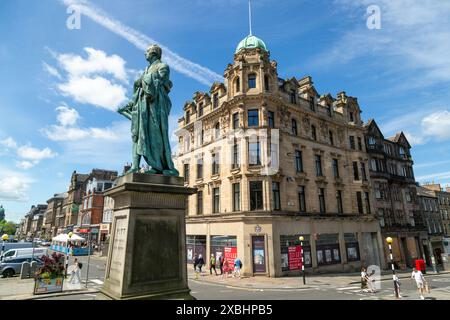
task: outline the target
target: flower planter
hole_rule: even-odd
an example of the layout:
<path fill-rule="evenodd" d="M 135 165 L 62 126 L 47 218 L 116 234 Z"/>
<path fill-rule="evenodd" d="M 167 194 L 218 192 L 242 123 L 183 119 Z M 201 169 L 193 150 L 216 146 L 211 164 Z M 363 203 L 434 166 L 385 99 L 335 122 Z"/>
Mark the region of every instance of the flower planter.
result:
<path fill-rule="evenodd" d="M 61 277 L 49 278 L 35 278 L 34 294 L 39 294 L 58 293 L 63 291 L 63 289 L 64 278 L 62 275 Z"/>

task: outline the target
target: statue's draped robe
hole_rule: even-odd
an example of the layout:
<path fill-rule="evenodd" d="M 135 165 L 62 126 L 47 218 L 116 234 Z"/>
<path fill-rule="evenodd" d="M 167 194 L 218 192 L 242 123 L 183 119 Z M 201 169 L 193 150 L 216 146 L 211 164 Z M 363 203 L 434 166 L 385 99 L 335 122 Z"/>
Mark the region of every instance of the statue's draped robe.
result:
<path fill-rule="evenodd" d="M 145 161 L 154 169 L 161 171 L 166 170 L 175 170 L 171 155 L 171 151 L 168 134 L 168 118 L 171 108 L 171 102 L 168 94 L 172 86 L 170 79 L 169 81 L 170 70 L 167 64 L 163 63 L 157 59 L 151 66 L 147 67 L 139 80 L 140 86 L 135 85 L 133 99 L 128 105 L 126 109 L 120 112 L 132 120 L 131 130 L 133 141 L 135 144 L 135 153 L 144 157 Z"/>

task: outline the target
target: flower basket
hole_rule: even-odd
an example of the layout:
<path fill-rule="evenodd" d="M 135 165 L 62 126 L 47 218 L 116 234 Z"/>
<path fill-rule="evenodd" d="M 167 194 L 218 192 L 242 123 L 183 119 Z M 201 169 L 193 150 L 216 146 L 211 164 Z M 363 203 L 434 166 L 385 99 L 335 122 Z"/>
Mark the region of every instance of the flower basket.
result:
<path fill-rule="evenodd" d="M 41 294 L 63 292 L 63 286 L 65 270 L 64 263 L 64 256 L 61 254 L 54 253 L 50 256 L 45 256 L 41 257 L 43 264 L 38 270 L 35 275 L 35 279 L 34 294 Z"/>

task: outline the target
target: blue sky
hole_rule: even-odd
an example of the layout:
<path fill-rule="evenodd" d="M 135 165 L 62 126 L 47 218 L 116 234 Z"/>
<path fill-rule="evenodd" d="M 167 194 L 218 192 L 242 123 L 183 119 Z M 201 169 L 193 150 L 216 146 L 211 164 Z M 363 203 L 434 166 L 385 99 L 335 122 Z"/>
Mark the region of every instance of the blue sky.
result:
<path fill-rule="evenodd" d="M 171 127 L 175 129 L 185 101 L 191 99 L 195 91 L 208 91 L 210 83 L 221 76 L 227 64 L 231 62 L 237 43 L 248 34 L 247 0 L 132 0 L 90 0 L 1 0 L 0 5 L 0 193 L 0 202 L 6 209 L 7 219 L 17 221 L 27 212 L 32 204 L 43 203 L 54 194 L 66 191 L 72 171 L 87 173 L 94 167 L 121 171 L 130 154 L 129 123 L 113 110 L 127 101 L 136 73 L 147 65 L 142 53 L 148 41 L 156 41 L 164 46 L 163 56 L 171 66 L 174 86 L 171 96 L 174 107 L 171 118 Z M 311 75 L 320 94 L 329 92 L 334 96 L 341 91 L 358 98 L 365 121 L 374 117 L 387 137 L 403 130 L 412 143 L 416 178 L 421 181 L 435 181 L 444 185 L 450 182 L 450 40 L 450 3 L 442 1 L 382 0 L 289 1 L 253 0 L 253 33 L 264 40 L 278 66 L 279 75 L 284 78 Z M 72 30 L 66 27 L 68 6 L 76 4 L 82 12 L 80 30 Z M 377 4 L 381 10 L 381 29 L 367 29 L 367 6 Z"/>

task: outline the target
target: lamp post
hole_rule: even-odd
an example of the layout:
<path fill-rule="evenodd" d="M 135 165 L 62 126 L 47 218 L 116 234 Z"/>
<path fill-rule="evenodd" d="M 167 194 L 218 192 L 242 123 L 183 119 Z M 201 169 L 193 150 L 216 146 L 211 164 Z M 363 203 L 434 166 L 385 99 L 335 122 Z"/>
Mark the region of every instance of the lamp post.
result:
<path fill-rule="evenodd" d="M 301 256 L 302 266 L 302 270 L 303 284 L 306 285 L 305 271 L 304 268 L 305 268 L 304 263 L 304 256 L 303 245 L 304 237 L 302 236 L 299 237 L 301 248 Z"/>
<path fill-rule="evenodd" d="M 89 229 L 88 240 L 88 261 L 87 266 L 86 279 L 86 283 L 85 285 L 86 289 L 88 287 L 89 269 L 90 262 L 91 248 L 91 235 L 92 231 L 93 230 Z"/>
<path fill-rule="evenodd" d="M 68 239 L 66 241 L 66 255 L 65 272 L 65 277 L 67 277 L 67 273 L 69 261 L 69 255 L 70 251 L 69 246 L 70 240 L 73 234 L 73 232 L 69 232 L 68 235 Z"/>
<path fill-rule="evenodd" d="M 396 277 L 394 264 L 392 250 L 392 244 L 393 240 L 391 237 L 387 237 L 386 240 L 387 244 L 388 244 L 390 256 L 391 266 L 393 274 L 394 289 L 396 298 L 399 298 L 399 294 L 397 285 L 396 281 Z"/>
<path fill-rule="evenodd" d="M 2 243 L 2 249 L 1 254 L 2 256 L 5 250 L 5 241 L 9 239 L 9 236 L 7 234 L 3 234 L 2 237 L 3 242 Z"/>

